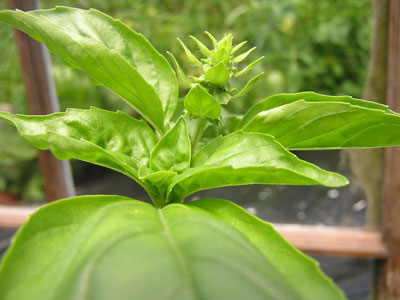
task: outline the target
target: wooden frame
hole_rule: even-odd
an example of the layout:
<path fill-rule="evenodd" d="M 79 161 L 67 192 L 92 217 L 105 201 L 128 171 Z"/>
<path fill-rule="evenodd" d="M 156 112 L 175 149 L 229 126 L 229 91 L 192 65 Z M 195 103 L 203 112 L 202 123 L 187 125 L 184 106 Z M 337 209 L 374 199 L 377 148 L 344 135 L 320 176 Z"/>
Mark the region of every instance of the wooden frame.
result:
<path fill-rule="evenodd" d="M 349 257 L 368 258 L 372 258 L 379 259 L 387 257 L 387 250 L 382 240 L 382 234 L 377 231 L 368 231 L 357 228 L 353 229 L 329 226 L 295 225 L 297 224 L 274 224 L 275 228 L 290 242 L 296 247 L 301 250 L 309 253 L 329 255 L 336 255 Z M 16 229 L 23 224 L 37 208 L 17 208 L 4 206 L 0 206 L 0 227 L 11 229 Z"/>

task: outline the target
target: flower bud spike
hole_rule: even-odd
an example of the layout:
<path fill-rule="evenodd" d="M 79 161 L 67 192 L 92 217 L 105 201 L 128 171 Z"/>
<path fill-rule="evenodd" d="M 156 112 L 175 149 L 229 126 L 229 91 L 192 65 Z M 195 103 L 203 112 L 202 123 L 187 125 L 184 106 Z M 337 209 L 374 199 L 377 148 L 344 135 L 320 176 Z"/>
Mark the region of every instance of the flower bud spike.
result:
<path fill-rule="evenodd" d="M 231 54 L 234 54 L 236 52 L 243 46 L 248 42 L 246 41 L 244 41 L 234 47 L 233 48 Z"/>
<path fill-rule="evenodd" d="M 238 77 L 246 73 L 256 66 L 264 57 L 265 56 L 263 56 L 258 59 L 254 61 L 247 66 L 243 69 L 234 75 L 234 77 Z"/>
<path fill-rule="evenodd" d="M 211 50 L 210 50 L 201 42 L 195 37 L 191 35 L 188 37 L 192 38 L 197 45 L 201 53 L 205 56 L 211 56 Z"/>
<path fill-rule="evenodd" d="M 249 55 L 257 48 L 255 47 L 252 48 L 246 52 L 243 53 L 239 55 L 234 58 L 233 58 L 232 62 L 237 63 L 238 63 L 246 59 L 248 56 Z"/>
<path fill-rule="evenodd" d="M 219 48 L 218 47 L 218 43 L 217 41 L 212 34 L 207 31 L 204 31 L 205 34 L 209 37 L 212 42 L 215 49 Z"/>
<path fill-rule="evenodd" d="M 194 55 L 186 46 L 179 38 L 177 38 L 184 50 L 186 55 L 191 63 L 196 66 L 200 67 L 204 66 L 203 65 Z"/>
<path fill-rule="evenodd" d="M 173 55 L 173 54 L 168 51 L 167 52 L 167 53 L 170 57 L 173 63 L 177 73 L 178 77 L 186 86 L 190 88 L 191 86 L 191 84 L 186 77 L 183 71 L 179 65 L 176 59 Z"/>

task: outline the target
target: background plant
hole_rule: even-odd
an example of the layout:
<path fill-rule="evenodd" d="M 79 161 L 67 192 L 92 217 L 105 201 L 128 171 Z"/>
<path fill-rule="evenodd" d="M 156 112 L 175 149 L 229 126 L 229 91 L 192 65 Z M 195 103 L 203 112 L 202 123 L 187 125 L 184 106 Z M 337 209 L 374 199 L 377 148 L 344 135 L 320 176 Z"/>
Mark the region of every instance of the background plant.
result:
<path fill-rule="evenodd" d="M 54 10 L 29 12 L 1 12 L 1 19 L 21 29 L 48 45 L 51 51 L 60 54 L 68 65 L 84 70 L 96 84 L 104 85 L 126 100 L 148 123 L 135 119 L 122 112 L 112 112 L 94 108 L 88 110 L 74 109 L 46 116 L 25 116 L 1 112 L 0 117 L 16 126 L 23 137 L 40 149 L 49 149 L 60 159 L 77 158 L 114 169 L 139 182 L 150 195 L 157 209 L 132 199 L 115 196 L 79 197 L 57 202 L 42 209 L 24 226 L 2 263 L 0 274 L 3 294 L 13 299 L 30 297 L 42 299 L 44 288 L 47 298 L 66 299 L 86 295 L 97 298 L 115 294 L 116 290 L 127 299 L 142 292 L 147 299 L 154 291 L 153 285 L 137 285 L 139 278 L 170 279 L 157 285 L 169 294 L 193 298 L 216 299 L 248 296 L 253 299 L 342 299 L 343 295 L 316 269 L 314 264 L 279 238 L 267 224 L 251 216 L 233 204 L 219 199 L 205 199 L 188 204 L 180 204 L 189 195 L 198 190 L 221 186 L 253 183 L 264 184 L 322 184 L 328 186 L 343 186 L 348 181 L 339 174 L 325 171 L 294 156 L 287 150 L 301 150 L 376 147 L 399 145 L 400 116 L 385 106 L 345 96 L 333 97 L 310 92 L 274 95 L 258 102 L 231 126 L 226 126 L 229 116 L 222 115 L 220 106 L 248 91 L 249 87 L 260 78 L 258 74 L 245 85 L 242 91 L 231 89 L 229 78 L 236 77 L 249 69 L 235 67 L 247 54 L 233 55 L 239 46 L 232 46 L 232 35 L 227 35 L 219 42 L 209 35 L 214 47 L 212 51 L 196 40 L 204 58 L 198 59 L 181 43 L 189 60 L 203 72 L 187 80 L 175 62 L 177 74 L 190 89 L 184 100 L 185 114 L 178 106 L 178 89 L 175 75 L 165 59 L 157 53 L 145 39 L 122 24 L 96 11 L 82 11 L 66 8 L 59 8 Z M 53 245 L 44 262 L 28 264 L 28 268 L 21 267 L 41 249 L 49 249 L 49 242 Z M 202 135 L 207 123 L 215 128 L 222 127 L 221 135 Z M 239 289 L 227 291 L 221 283 L 222 278 Z M 154 272 L 154 259 L 160 259 L 159 268 Z M 137 267 L 146 272 L 137 277 Z M 121 277 L 126 284 L 120 289 Z M 43 276 L 32 276 L 39 271 Z M 54 229 L 58 232 L 54 241 Z"/>

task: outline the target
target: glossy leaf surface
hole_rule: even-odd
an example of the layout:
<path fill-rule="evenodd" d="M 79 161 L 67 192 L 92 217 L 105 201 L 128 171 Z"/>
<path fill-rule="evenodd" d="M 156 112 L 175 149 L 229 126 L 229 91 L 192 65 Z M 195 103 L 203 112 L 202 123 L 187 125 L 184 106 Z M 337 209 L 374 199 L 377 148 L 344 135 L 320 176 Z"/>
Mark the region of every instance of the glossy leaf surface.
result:
<path fill-rule="evenodd" d="M 298 94 L 284 94 L 271 97 L 255 105 L 242 120 L 239 126 L 245 131 L 266 133 L 274 136 L 276 140 L 289 149 L 297 149 L 301 150 L 314 149 L 353 148 L 391 146 L 400 145 L 400 116 L 390 111 L 386 106 L 345 96 L 339 97 L 324 96 L 312 93 L 300 93 Z"/>
<path fill-rule="evenodd" d="M 185 120 L 184 118 L 180 118 L 173 128 L 162 137 L 155 147 L 151 154 L 150 166 L 153 171 L 172 171 L 181 172 L 190 166 L 191 152 L 191 143 Z"/>
<path fill-rule="evenodd" d="M 347 185 L 347 180 L 339 174 L 325 171 L 310 163 L 301 160 L 284 148 L 269 135 L 257 133 L 248 133 L 239 131 L 225 136 L 216 138 L 195 154 L 192 160 L 192 167 L 174 178 L 169 189 L 169 197 L 168 201 L 179 202 L 189 195 L 197 191 L 217 187 L 248 184 L 299 184 L 303 185 L 320 184 L 333 187 Z"/>
<path fill-rule="evenodd" d="M 8 23 L 24 31 L 37 40 L 47 45 L 49 50 L 62 56 L 68 65 L 85 70 L 96 82 L 107 87 L 122 97 L 159 130 L 163 130 L 164 116 L 167 122 L 175 111 L 178 94 L 178 87 L 176 77 L 172 69 L 164 57 L 160 55 L 144 37 L 130 29 L 120 22 L 96 10 L 85 10 L 63 7 L 59 7 L 49 10 L 38 10 L 26 13 L 19 11 L 0 11 L 0 20 Z"/>
<path fill-rule="evenodd" d="M 287 300 L 300 299 L 281 273 L 277 271 L 260 251 L 238 230 L 199 207 L 180 204 L 170 205 L 162 209 L 156 209 L 148 204 L 120 196 L 85 196 L 58 201 L 39 209 L 21 229 L 2 262 L 0 269 L 0 299 L 5 300 L 60 300 L 91 299 L 96 300 L 123 299 L 175 299 L 219 300 L 266 299 Z"/>
<path fill-rule="evenodd" d="M 216 99 L 211 95 L 202 87 L 199 85 L 197 85 L 191 89 L 185 97 L 184 101 L 184 105 L 187 110 L 191 113 L 197 116 L 204 118 L 218 119 L 220 117 L 221 111 L 220 105 Z"/>
<path fill-rule="evenodd" d="M 110 168 L 136 179 L 139 167 L 147 164 L 152 150 L 157 141 L 156 137 L 152 129 L 143 121 L 137 120 L 122 112 L 111 112 L 92 107 L 90 110 L 78 109 L 69 109 L 64 113 L 57 113 L 45 116 L 33 116 L 15 115 L 5 112 L 0 112 L 0 118 L 9 122 L 17 128 L 20 135 L 33 145 L 42 150 L 49 149 L 58 159 L 67 159 L 74 158 L 93 163 Z"/>
<path fill-rule="evenodd" d="M 199 207 L 207 211 L 225 223 L 231 225 L 239 231 L 251 241 L 266 258 L 285 278 L 301 297 L 298 299 L 311 300 L 333 300 L 345 299 L 344 295 L 322 271 L 318 268 L 318 263 L 302 253 L 287 242 L 280 234 L 276 232 L 272 225 L 259 219 L 237 205 L 227 200 L 215 199 L 204 199 L 188 203 L 188 206 L 192 206 Z"/>

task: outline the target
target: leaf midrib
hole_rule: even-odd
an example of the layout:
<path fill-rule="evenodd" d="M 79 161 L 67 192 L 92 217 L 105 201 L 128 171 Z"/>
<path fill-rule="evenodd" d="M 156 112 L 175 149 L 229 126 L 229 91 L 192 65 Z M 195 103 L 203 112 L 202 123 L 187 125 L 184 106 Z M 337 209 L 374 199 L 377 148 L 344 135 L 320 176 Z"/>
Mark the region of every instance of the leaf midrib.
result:
<path fill-rule="evenodd" d="M 194 284 L 192 275 L 189 267 L 184 255 L 178 246 L 171 232 L 167 221 L 164 216 L 162 209 L 157 209 L 162 226 L 163 226 L 165 235 L 171 248 L 175 255 L 180 269 L 183 274 L 183 278 L 187 281 L 189 287 L 192 293 L 193 299 L 196 300 L 200 298 Z"/>

